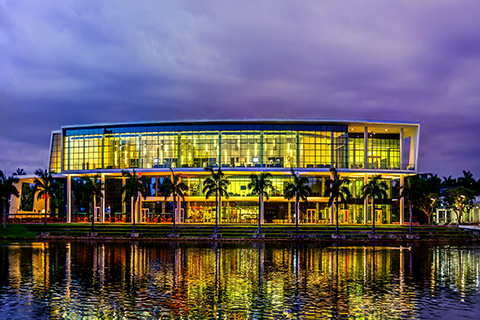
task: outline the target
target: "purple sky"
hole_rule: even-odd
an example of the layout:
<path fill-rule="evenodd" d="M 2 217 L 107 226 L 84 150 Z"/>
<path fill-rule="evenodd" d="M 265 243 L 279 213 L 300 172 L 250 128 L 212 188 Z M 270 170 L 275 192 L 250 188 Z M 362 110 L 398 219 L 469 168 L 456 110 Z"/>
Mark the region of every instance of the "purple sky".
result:
<path fill-rule="evenodd" d="M 419 171 L 457 177 L 465 170 L 471 170 L 475 178 L 480 178 L 480 4 L 479 0 L 317 1 L 246 1 L 172 1 L 86 1 L 44 1 L 0 0 L 0 169 L 9 174 L 20 167 L 31 173 L 38 167 L 46 168 L 51 131 L 64 125 L 100 122 L 212 118 L 331 118 L 421 121 Z"/>

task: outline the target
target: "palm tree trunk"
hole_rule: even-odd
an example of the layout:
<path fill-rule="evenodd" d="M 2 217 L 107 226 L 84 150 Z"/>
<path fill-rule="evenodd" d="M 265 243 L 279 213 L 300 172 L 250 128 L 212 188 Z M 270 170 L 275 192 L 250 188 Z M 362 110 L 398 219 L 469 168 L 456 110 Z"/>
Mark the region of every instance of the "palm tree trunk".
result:
<path fill-rule="evenodd" d="M 258 229 L 257 233 L 260 234 L 261 230 L 261 221 L 263 218 L 263 193 L 260 193 L 259 198 L 259 204 L 260 206 L 259 210 L 258 225 Z"/>
<path fill-rule="evenodd" d="M 338 200 L 335 200 L 334 204 L 335 202 L 336 214 L 336 224 L 335 233 L 337 234 L 339 233 L 338 228 L 339 223 L 338 222 Z"/>
<path fill-rule="evenodd" d="M 374 197 L 372 197 L 372 234 L 375 234 L 375 208 Z"/>
<path fill-rule="evenodd" d="M 412 221 L 413 217 L 412 210 L 412 205 L 411 202 L 409 206 L 410 212 L 410 216 L 409 229 L 409 233 L 412 234 Z"/>
<path fill-rule="evenodd" d="M 6 201 L 3 201 L 3 228 L 5 231 L 6 227 Z"/>
<path fill-rule="evenodd" d="M 175 215 L 176 211 L 176 200 L 175 193 L 173 193 L 173 207 L 172 224 L 172 232 L 175 233 L 175 221 L 176 213 Z"/>
<path fill-rule="evenodd" d="M 299 218 L 299 208 L 298 203 L 299 205 L 299 200 L 296 192 L 295 195 L 295 217 L 296 231 L 298 234 Z"/>
<path fill-rule="evenodd" d="M 217 228 L 218 230 L 217 225 L 218 221 L 219 207 L 219 196 L 217 193 L 216 198 L 216 204 L 215 221 L 215 225 L 214 234 L 217 234 Z"/>
<path fill-rule="evenodd" d="M 47 201 L 48 197 L 46 193 L 45 195 L 45 207 L 44 222 L 44 232 L 47 232 Z"/>
<path fill-rule="evenodd" d="M 92 211 L 92 221 L 91 232 L 94 232 L 94 226 L 95 216 L 95 212 L 96 200 L 94 195 L 94 199 Z"/>
<path fill-rule="evenodd" d="M 133 230 L 133 233 L 135 233 L 135 212 L 136 198 L 134 197 L 132 197 L 131 211 L 132 213 Z"/>

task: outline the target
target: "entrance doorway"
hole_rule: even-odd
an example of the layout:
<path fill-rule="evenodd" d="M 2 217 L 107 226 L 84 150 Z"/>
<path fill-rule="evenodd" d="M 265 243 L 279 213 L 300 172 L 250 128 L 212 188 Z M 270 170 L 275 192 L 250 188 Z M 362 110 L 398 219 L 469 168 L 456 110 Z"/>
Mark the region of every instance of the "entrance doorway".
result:
<path fill-rule="evenodd" d="M 307 209 L 306 213 L 303 220 L 303 223 L 316 223 L 317 221 L 317 210 L 315 209 Z"/>

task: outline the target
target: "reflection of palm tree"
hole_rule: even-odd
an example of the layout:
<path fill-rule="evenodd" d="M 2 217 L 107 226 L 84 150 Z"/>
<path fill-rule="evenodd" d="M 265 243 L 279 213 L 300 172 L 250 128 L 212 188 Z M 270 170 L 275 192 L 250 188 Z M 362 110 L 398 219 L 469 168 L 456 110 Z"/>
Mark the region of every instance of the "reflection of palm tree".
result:
<path fill-rule="evenodd" d="M 229 197 L 227 188 L 231 182 L 225 177 L 220 167 L 216 172 L 210 167 L 208 167 L 204 170 L 210 172 L 210 176 L 203 181 L 203 191 L 205 194 L 206 201 L 210 196 L 216 196 L 215 229 L 214 233 L 217 234 L 218 216 L 220 212 L 221 197 L 224 196 L 227 200 Z"/>
<path fill-rule="evenodd" d="M 330 170 L 332 174 L 332 179 L 328 179 L 326 182 L 327 187 L 325 192 L 325 196 L 329 196 L 328 204 L 331 208 L 334 203 L 336 210 L 336 226 L 335 233 L 338 234 L 338 213 L 339 201 L 346 206 L 347 200 L 350 196 L 350 191 L 347 186 L 351 181 L 347 178 L 340 178 L 339 174 L 335 168 L 331 168 Z"/>
<path fill-rule="evenodd" d="M 14 176 L 10 177 L 6 177 L 2 171 L 0 169 L 0 201 L 3 202 L 3 229 L 6 229 L 6 213 L 7 209 L 6 209 L 8 201 L 10 200 L 11 196 L 19 197 L 19 193 L 16 187 L 15 188 L 15 184 L 19 182 L 19 179 Z"/>
<path fill-rule="evenodd" d="M 160 192 L 164 194 L 165 200 L 172 195 L 173 197 L 173 213 L 172 222 L 173 220 L 172 229 L 175 233 L 175 224 L 176 214 L 175 216 L 176 208 L 176 197 L 179 197 L 185 201 L 184 192 L 188 191 L 188 187 L 185 183 L 180 181 L 180 176 L 175 174 L 172 168 L 170 168 L 172 174 L 172 178 L 168 177 L 164 179 L 160 188 Z M 180 213 L 180 208 L 177 209 Z"/>
<path fill-rule="evenodd" d="M 261 233 L 261 228 L 262 220 L 264 216 L 264 202 L 263 197 L 265 196 L 268 201 L 269 195 L 268 191 L 273 189 L 272 181 L 269 179 L 272 175 L 267 172 L 261 172 L 260 175 L 253 173 L 250 176 L 250 181 L 247 187 L 253 195 L 259 195 L 259 208 L 258 229 L 258 233 Z"/>
<path fill-rule="evenodd" d="M 92 178 L 86 175 L 81 178 L 83 183 L 80 187 L 80 192 L 83 200 L 90 206 L 93 198 L 92 222 L 91 232 L 94 232 L 95 211 L 96 203 L 96 197 L 101 196 L 104 189 L 104 184 L 101 180 L 100 174 L 97 174 Z"/>
<path fill-rule="evenodd" d="M 311 193 L 311 189 L 308 185 L 309 181 L 307 177 L 301 177 L 297 174 L 291 168 L 291 173 L 294 181 L 287 182 L 284 187 L 284 195 L 287 200 L 291 200 L 291 199 L 295 198 L 295 217 L 296 231 L 298 234 L 299 216 L 299 205 L 300 199 L 307 203 L 308 197 Z"/>
<path fill-rule="evenodd" d="M 48 209 L 47 205 L 49 197 L 54 197 L 60 193 L 60 184 L 54 180 L 53 175 L 56 173 L 53 171 L 48 171 L 47 169 L 43 170 L 39 169 L 35 171 L 36 178 L 34 179 L 35 189 L 38 193 L 37 200 L 44 199 L 45 205 L 44 227 L 44 231 L 47 232 L 47 215 Z"/>
<path fill-rule="evenodd" d="M 124 186 L 120 187 L 119 193 L 121 194 L 125 193 L 124 201 L 126 202 L 128 198 L 131 198 L 133 201 L 131 208 L 133 227 L 133 233 L 135 233 L 135 218 L 134 213 L 136 204 L 139 194 L 146 200 L 146 186 L 148 182 L 145 176 L 141 177 L 135 172 L 134 168 L 131 173 L 126 170 L 122 170 L 122 176 L 127 178 Z"/>
<path fill-rule="evenodd" d="M 364 199 L 368 197 L 372 199 L 372 234 L 376 233 L 375 232 L 375 198 L 379 199 L 383 199 L 387 197 L 387 186 L 386 182 L 381 180 L 381 175 L 375 175 L 372 179 L 368 181 L 368 183 L 363 186 L 362 191 L 362 198 Z"/>

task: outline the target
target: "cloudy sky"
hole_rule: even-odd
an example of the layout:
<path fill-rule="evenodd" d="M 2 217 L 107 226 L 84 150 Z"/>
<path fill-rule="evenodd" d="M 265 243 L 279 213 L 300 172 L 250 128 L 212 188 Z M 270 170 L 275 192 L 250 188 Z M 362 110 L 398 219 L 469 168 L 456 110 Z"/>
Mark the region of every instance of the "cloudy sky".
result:
<path fill-rule="evenodd" d="M 0 168 L 9 174 L 21 166 L 30 174 L 38 167 L 46 168 L 50 134 L 64 125 L 100 122 L 214 118 L 331 118 L 421 121 L 419 168 L 421 172 L 434 172 L 442 176 L 460 176 L 463 170 L 470 170 L 478 180 L 480 173 L 480 1 L 446 0 L 385 0 L 285 1 L 280 0 L 146 1 L 0 0 Z"/>

